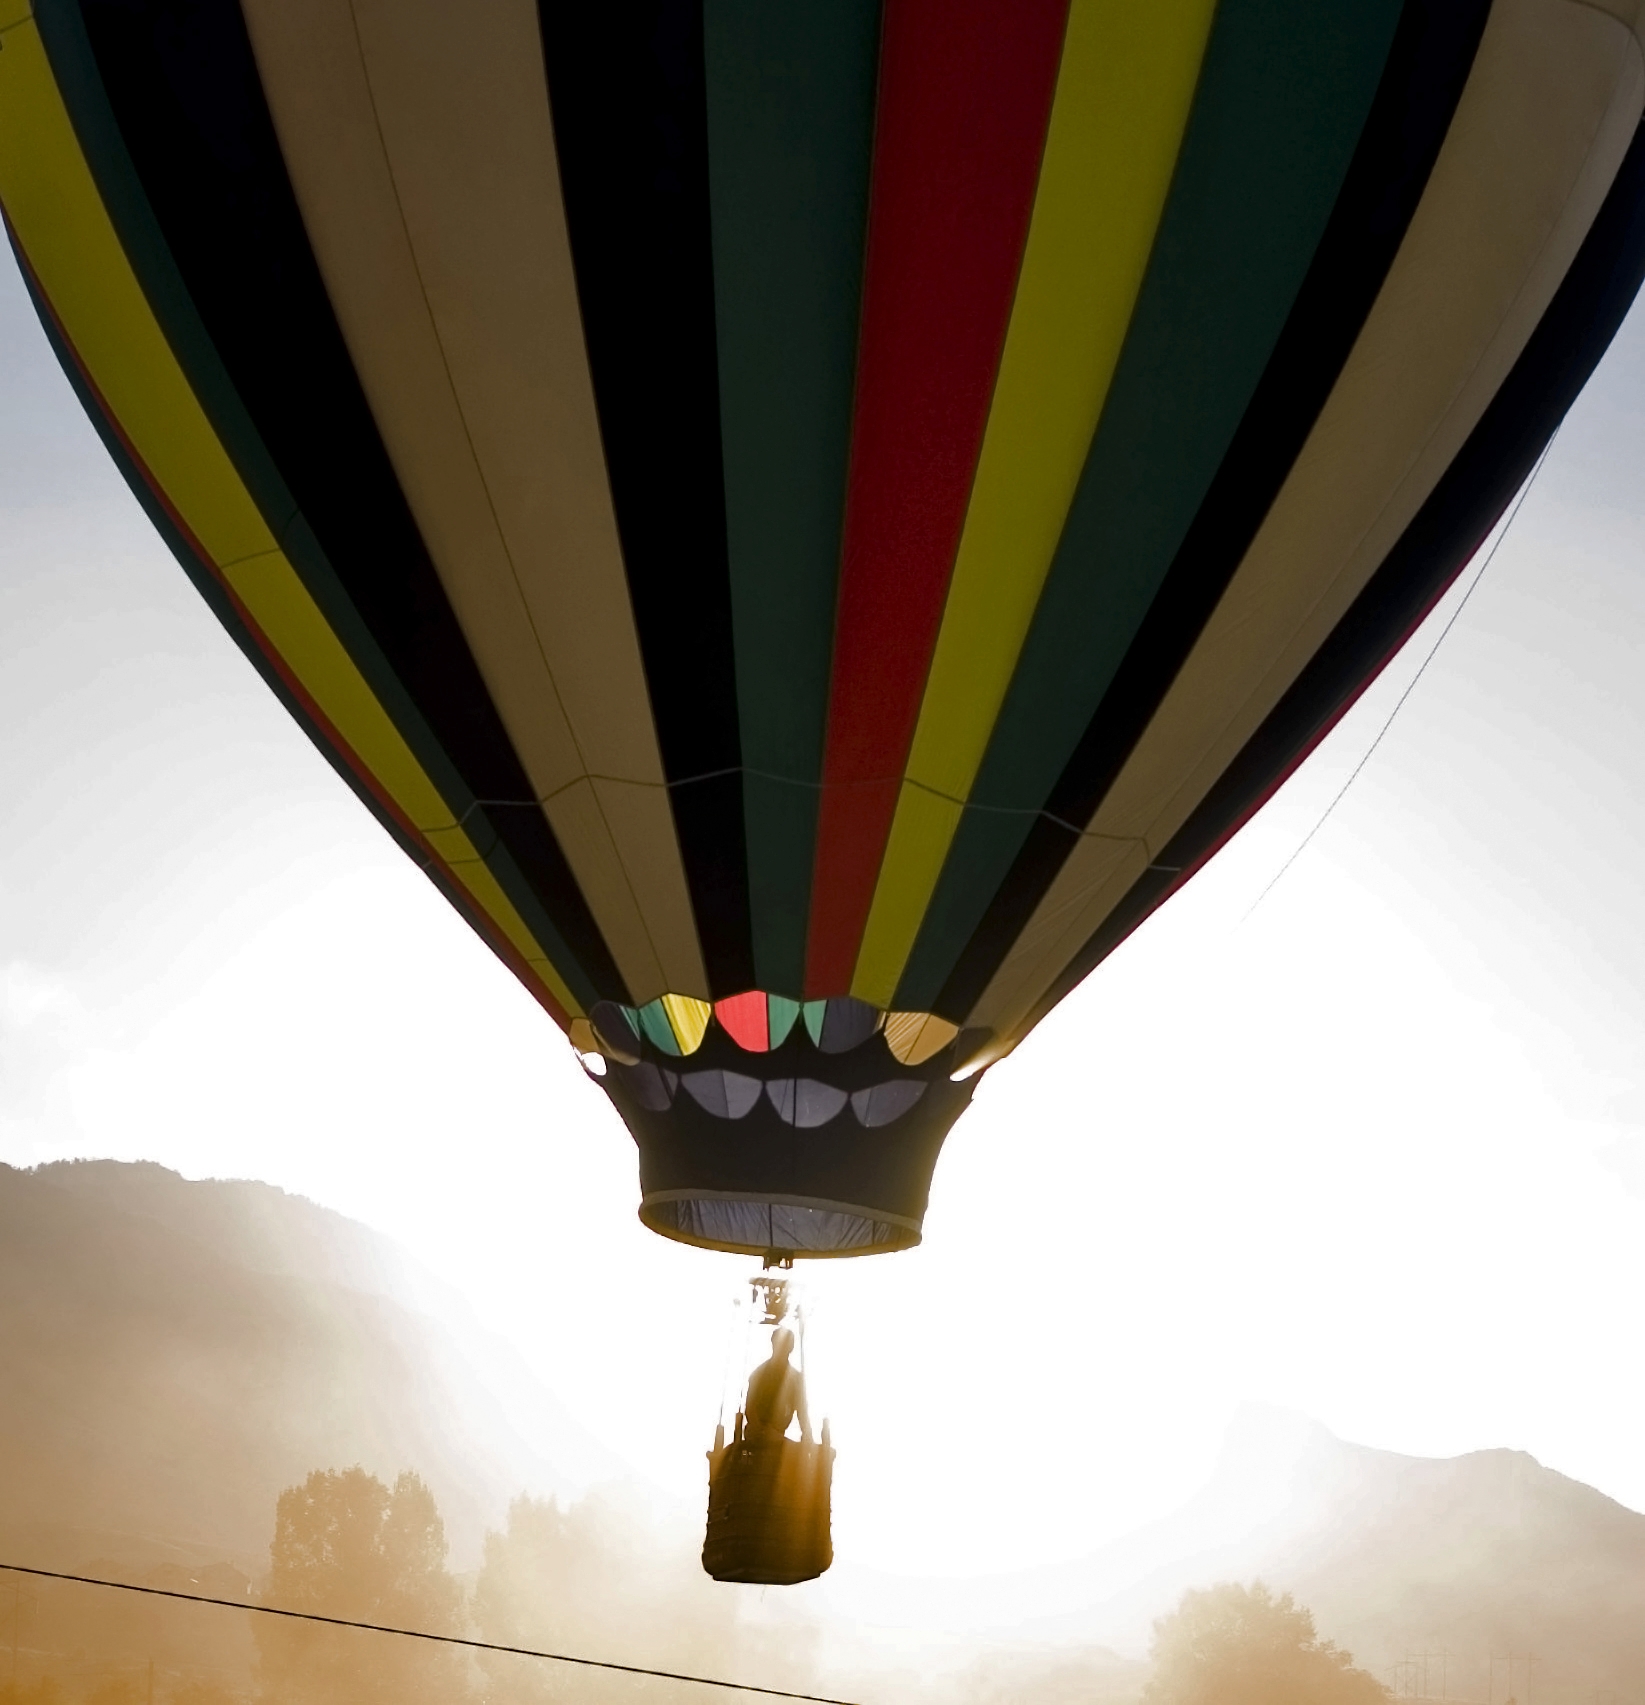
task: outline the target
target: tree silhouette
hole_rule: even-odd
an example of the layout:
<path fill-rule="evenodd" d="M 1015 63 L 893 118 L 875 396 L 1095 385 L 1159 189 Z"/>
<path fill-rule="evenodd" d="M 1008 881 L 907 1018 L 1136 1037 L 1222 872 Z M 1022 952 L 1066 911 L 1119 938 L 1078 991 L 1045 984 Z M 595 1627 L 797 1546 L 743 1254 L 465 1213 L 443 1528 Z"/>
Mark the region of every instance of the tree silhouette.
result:
<path fill-rule="evenodd" d="M 476 1583 L 473 1610 L 476 1624 L 485 1638 L 507 1644 L 553 1643 L 564 1635 L 559 1613 L 576 1578 L 578 1560 L 570 1521 L 556 1501 L 520 1497 L 510 1506 L 507 1531 L 487 1533 L 483 1566 Z M 502 1698 L 510 1705 L 541 1705 L 571 1696 L 565 1679 L 552 1664 L 527 1664 L 516 1658 L 493 1657 L 489 1652 L 479 1659 L 489 1681 L 488 1697 Z"/>
<path fill-rule="evenodd" d="M 94 1687 L 85 1697 L 85 1705 L 144 1705 L 146 1686 L 128 1677 L 113 1677 Z"/>
<path fill-rule="evenodd" d="M 1185 1593 L 1176 1611 L 1154 1623 L 1153 1675 L 1144 1692 L 1144 1705 L 1383 1705 L 1388 1693 L 1368 1672 L 1353 1667 L 1352 1655 L 1317 1639 L 1312 1614 L 1287 1595 L 1276 1598 L 1260 1580 L 1248 1587 L 1228 1582 Z"/>
<path fill-rule="evenodd" d="M 219 1682 L 195 1678 L 186 1680 L 174 1688 L 166 1697 L 166 1705 L 241 1705 L 241 1695 Z"/>
<path fill-rule="evenodd" d="M 446 1545 L 443 1524 L 429 1488 L 414 1474 L 402 1472 L 391 1489 L 359 1467 L 338 1471 L 316 1471 L 279 1497 L 266 1603 L 387 1626 L 442 1633 L 460 1632 L 463 1595 L 445 1567 Z M 263 1617 L 256 1628 L 264 1699 L 274 1705 L 457 1705 L 470 1698 L 467 1661 L 461 1653 L 418 1640 Z"/>
<path fill-rule="evenodd" d="M 66 1705 L 67 1696 L 60 1682 L 53 1675 L 40 1678 L 29 1684 L 15 1686 L 8 1680 L 0 1686 L 0 1705 Z"/>
<path fill-rule="evenodd" d="M 485 1640 L 708 1674 L 750 1674 L 766 1666 L 778 1685 L 795 1686 L 811 1656 L 810 1637 L 789 1623 L 775 1639 L 781 1649 L 767 1652 L 760 1636 L 739 1625 L 738 1600 L 704 1575 L 698 1561 L 699 1529 L 684 1536 L 650 1524 L 639 1508 L 596 1494 L 566 1508 L 551 1500 L 518 1497 L 511 1505 L 505 1531 L 488 1533 L 473 1600 L 474 1622 Z M 490 1705 L 543 1705 L 564 1699 L 582 1705 L 633 1705 L 640 1697 L 631 1678 L 486 1652 L 480 1655 Z"/>

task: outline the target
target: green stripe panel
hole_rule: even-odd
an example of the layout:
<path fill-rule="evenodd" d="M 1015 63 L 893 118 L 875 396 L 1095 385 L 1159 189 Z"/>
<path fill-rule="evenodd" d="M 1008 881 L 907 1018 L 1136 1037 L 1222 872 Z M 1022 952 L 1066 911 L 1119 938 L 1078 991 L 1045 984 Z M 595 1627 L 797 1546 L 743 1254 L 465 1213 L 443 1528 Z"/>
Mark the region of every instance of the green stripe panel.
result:
<path fill-rule="evenodd" d="M 827 5 L 772 5 L 769 0 L 707 0 L 704 11 L 718 363 L 754 955 L 760 987 L 798 994 L 802 986 L 851 418 L 880 27 L 880 0 L 833 0 Z"/>
<path fill-rule="evenodd" d="M 1319 243 L 1375 94 L 1400 11 L 1399 0 L 1224 0 L 1217 14 L 1179 163 L 1131 327 L 1042 598 L 965 814 L 894 1003 L 904 1010 L 929 1010 L 1012 865 L 1035 819 L 1115 675 L 1240 424 Z"/>

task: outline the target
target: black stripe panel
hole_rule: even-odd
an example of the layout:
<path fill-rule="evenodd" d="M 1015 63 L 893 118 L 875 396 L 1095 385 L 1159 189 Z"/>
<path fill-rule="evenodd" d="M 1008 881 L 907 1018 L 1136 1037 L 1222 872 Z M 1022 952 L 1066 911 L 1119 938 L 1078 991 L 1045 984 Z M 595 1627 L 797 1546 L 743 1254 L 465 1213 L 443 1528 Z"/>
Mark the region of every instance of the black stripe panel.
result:
<path fill-rule="evenodd" d="M 1021 1028 L 1030 1029 L 1227 840 L 1299 765 L 1394 655 L 1478 550 L 1527 478 L 1609 346 L 1645 280 L 1645 131 L 1640 126 L 1596 220 L 1537 329 L 1460 453 L 1374 577 L 1305 670 L 1151 868 L 1087 942 Z"/>
<path fill-rule="evenodd" d="M 441 750 L 401 727 L 438 784 L 460 794 L 450 802 L 481 847 L 494 831 L 531 890 L 510 892 L 528 922 L 541 909 L 578 963 L 558 967 L 580 995 L 625 987 L 501 724 L 399 486 L 339 330 L 288 179 L 241 14 L 234 0 L 81 0 L 80 10 L 103 83 L 135 169 L 204 327 L 246 409 L 303 513 L 281 539 L 313 595 L 345 638 L 352 621 L 361 621 Z M 326 582 L 328 568 L 352 607 L 344 616 Z M 527 809 L 484 811 L 493 802 Z"/>
<path fill-rule="evenodd" d="M 947 1016 L 969 1014 L 1047 892 L 1076 841 L 1069 829 L 1088 823 L 1155 714 L 1248 551 L 1321 413 L 1388 274 L 1421 199 L 1467 79 L 1490 8 L 1490 0 L 1408 0 L 1396 29 L 1385 69 L 1342 189 L 1283 331 L 1220 468 L 1130 649 L 1043 809 L 1052 822 L 1037 824 L 941 991 L 935 1009 Z"/>
<path fill-rule="evenodd" d="M 539 10 L 561 180 L 590 365 L 618 528 L 679 839 L 710 982 L 717 997 L 754 986 L 741 787 L 708 780 L 736 771 L 741 762 L 721 446 L 701 0 L 638 0 L 631 4 L 567 4 L 544 0 Z"/>

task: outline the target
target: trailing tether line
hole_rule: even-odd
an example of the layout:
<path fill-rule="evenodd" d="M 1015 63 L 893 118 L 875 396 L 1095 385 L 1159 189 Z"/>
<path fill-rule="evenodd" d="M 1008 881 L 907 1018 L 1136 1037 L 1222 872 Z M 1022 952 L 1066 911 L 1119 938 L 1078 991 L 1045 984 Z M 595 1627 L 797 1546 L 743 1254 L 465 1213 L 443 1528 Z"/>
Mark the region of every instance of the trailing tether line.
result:
<path fill-rule="evenodd" d="M 1399 697 L 1368 748 L 1317 821 L 1252 903 L 1240 920 L 1241 924 L 1248 920 L 1323 828 L 1378 748 L 1398 715 L 1471 598 L 1498 550 L 1510 531 L 1558 436 L 1557 428 L 1532 469 L 1477 571 L 1416 672 Z"/>
<path fill-rule="evenodd" d="M 579 1666 L 805 1702 L 809 1705 L 856 1705 L 850 1701 L 703 1676 L 646 1667 L 341 1618 L 246 1601 L 233 1600 L 1 1562 L 0 1571 L 288 1618 L 333 1626 L 369 1631 L 472 1649 L 533 1658 Z"/>

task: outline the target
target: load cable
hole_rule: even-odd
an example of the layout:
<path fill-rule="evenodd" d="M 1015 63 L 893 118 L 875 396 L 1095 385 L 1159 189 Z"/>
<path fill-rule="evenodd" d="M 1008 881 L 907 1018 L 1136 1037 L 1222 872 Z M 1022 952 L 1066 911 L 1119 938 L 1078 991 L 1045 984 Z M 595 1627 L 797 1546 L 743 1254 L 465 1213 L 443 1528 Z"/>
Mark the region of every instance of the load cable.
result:
<path fill-rule="evenodd" d="M 0 1570 L 39 1578 L 93 1586 L 390 1635 L 598 1669 L 804 1702 L 808 1705 L 856 1705 L 853 1701 L 617 1662 L 368 1622 L 252 1602 L 213 1597 L 176 1590 L 0 1562 Z"/>
<path fill-rule="evenodd" d="M 1558 437 L 1557 429 L 1537 460 L 1478 569 L 1413 676 L 1400 695 L 1365 752 L 1312 827 L 1252 903 L 1240 920 L 1241 925 L 1250 918 L 1323 828 L 1372 757 L 1464 610 L 1518 516 Z"/>

